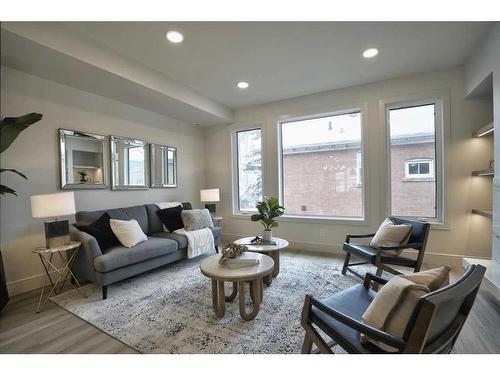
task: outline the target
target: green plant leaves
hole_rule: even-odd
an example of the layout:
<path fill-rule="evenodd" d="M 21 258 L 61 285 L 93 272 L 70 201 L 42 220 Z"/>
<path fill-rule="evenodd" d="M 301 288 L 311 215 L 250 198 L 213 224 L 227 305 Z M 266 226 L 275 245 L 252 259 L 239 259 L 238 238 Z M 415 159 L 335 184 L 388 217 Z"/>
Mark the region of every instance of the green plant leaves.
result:
<path fill-rule="evenodd" d="M 259 213 L 251 216 L 251 220 L 255 222 L 260 221 L 266 230 L 279 226 L 278 222 L 274 218 L 284 215 L 284 207 L 279 204 L 279 200 L 275 197 L 264 197 L 264 200 L 256 204 L 256 207 Z"/>
<path fill-rule="evenodd" d="M 11 172 L 15 173 L 27 180 L 28 180 L 27 176 L 20 172 L 14 169 L 7 169 L 1 168 L 0 171 L 0 173 L 8 171 Z"/>
<path fill-rule="evenodd" d="M 31 125 L 41 120 L 44 115 L 37 113 L 31 113 L 26 115 L 18 117 L 6 117 L 1 120 L 0 127 L 0 153 L 6 150 L 14 141 L 20 133 Z"/>

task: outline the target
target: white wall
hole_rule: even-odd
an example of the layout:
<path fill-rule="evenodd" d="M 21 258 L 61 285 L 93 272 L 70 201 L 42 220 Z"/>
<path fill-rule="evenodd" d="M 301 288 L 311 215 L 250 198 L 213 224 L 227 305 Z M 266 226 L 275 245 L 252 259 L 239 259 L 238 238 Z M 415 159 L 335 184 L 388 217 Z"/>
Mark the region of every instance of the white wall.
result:
<path fill-rule="evenodd" d="M 480 144 L 470 137 L 473 129 L 489 120 L 492 104 L 488 101 L 464 101 L 464 91 L 463 69 L 457 68 L 450 70 L 400 78 L 362 86 L 342 89 L 295 98 L 239 110 L 235 112 L 236 126 L 244 124 L 263 124 L 264 134 L 264 184 L 265 194 L 278 195 L 278 174 L 277 123 L 280 118 L 300 116 L 331 111 L 344 106 L 355 108 L 361 105 L 366 107 L 367 128 L 364 135 L 365 153 L 366 224 L 330 222 L 292 222 L 282 218 L 274 234 L 288 238 L 293 248 L 332 252 L 339 252 L 346 233 L 366 233 L 377 228 L 386 215 L 385 133 L 379 101 L 389 98 L 394 99 L 438 90 L 449 93 L 451 129 L 447 136 L 446 161 L 446 214 L 448 218 L 447 228 L 434 227 L 431 233 L 427 250 L 427 262 L 459 264 L 463 254 L 489 258 L 491 249 L 491 229 L 470 213 L 472 205 L 486 205 L 491 197 L 473 195 L 471 171 L 485 167 L 488 161 L 479 148 Z M 217 211 L 224 216 L 223 229 L 227 239 L 258 234 L 262 229 L 258 223 L 251 223 L 249 219 L 232 215 L 231 198 L 231 173 L 230 126 L 219 126 L 216 130 L 212 128 L 205 131 L 207 149 L 206 166 L 207 187 L 219 187 L 221 191 L 221 200 Z"/>
<path fill-rule="evenodd" d="M 17 116 L 32 112 L 43 113 L 43 119 L 23 132 L 1 157 L 1 168 L 15 168 L 23 172 L 30 178 L 28 182 L 10 173 L 2 173 L 2 183 L 15 189 L 19 196 L 6 195 L 1 197 L 1 247 L 9 290 L 12 295 L 39 287 L 43 270 L 38 259 L 30 252 L 33 248 L 44 244 L 43 221 L 31 219 L 30 195 L 55 192 L 59 189 L 59 178 L 57 128 L 66 128 L 108 135 L 121 135 L 178 147 L 178 189 L 153 189 L 138 191 L 113 191 L 109 190 L 75 191 L 76 210 L 88 210 L 119 207 L 169 200 L 190 201 L 199 206 L 199 189 L 204 187 L 204 142 L 202 130 L 182 122 L 50 81 L 33 76 L 2 66 L 1 73 L 1 116 Z"/>

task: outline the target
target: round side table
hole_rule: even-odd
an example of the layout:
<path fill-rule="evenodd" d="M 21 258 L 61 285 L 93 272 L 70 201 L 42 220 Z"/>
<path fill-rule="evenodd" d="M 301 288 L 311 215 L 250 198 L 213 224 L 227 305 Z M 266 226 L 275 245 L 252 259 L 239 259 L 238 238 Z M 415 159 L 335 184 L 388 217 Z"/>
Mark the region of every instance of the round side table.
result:
<path fill-rule="evenodd" d="M 247 245 L 249 252 L 254 252 L 267 255 L 273 259 L 274 263 L 274 269 L 271 275 L 264 279 L 264 283 L 269 286 L 272 282 L 272 277 L 276 277 L 280 271 L 280 250 L 281 250 L 289 246 L 288 241 L 284 239 L 276 237 L 273 237 L 273 241 L 277 243 L 274 245 L 270 245 L 258 243 L 251 243 L 251 240 L 255 237 L 248 237 L 242 238 L 234 242 L 237 244 Z"/>
<path fill-rule="evenodd" d="M 239 308 L 240 314 L 243 320 L 248 321 L 254 319 L 260 310 L 260 305 L 263 298 L 263 278 L 271 274 L 274 266 L 273 260 L 268 256 L 261 254 L 251 254 L 261 262 L 257 265 L 234 269 L 231 269 L 219 263 L 222 254 L 216 254 L 205 259 L 201 262 L 200 267 L 202 274 L 212 280 L 212 300 L 215 313 L 218 318 L 222 318 L 225 313 L 225 301 L 229 302 L 235 299 L 236 295 L 239 294 Z M 250 281 L 250 293 L 253 303 L 253 310 L 247 314 L 245 306 L 245 283 Z M 233 287 L 232 293 L 228 296 L 225 295 L 224 288 L 224 282 L 232 282 Z"/>
<path fill-rule="evenodd" d="M 81 243 L 77 241 L 70 241 L 69 245 L 64 245 L 52 248 L 40 247 L 35 248 L 32 252 L 38 255 L 46 274 L 47 279 L 49 280 L 52 287 L 48 295 L 44 299 L 45 279 L 42 283 L 42 287 L 36 311 L 38 314 L 53 294 L 60 294 L 68 277 L 70 274 L 72 279 L 71 285 L 82 294 L 83 297 L 87 297 L 75 276 L 72 272 L 70 268 L 79 250 Z M 53 262 L 53 258 L 56 253 L 64 265 L 62 267 L 58 266 Z M 55 271 L 58 275 L 57 280 L 54 282 L 50 274 L 51 271 Z M 61 284 L 59 290 L 58 289 L 58 284 Z M 68 252 L 74 250 L 72 254 Z M 62 255 L 65 254 L 66 258 Z M 73 284 L 73 280 L 76 285 Z"/>

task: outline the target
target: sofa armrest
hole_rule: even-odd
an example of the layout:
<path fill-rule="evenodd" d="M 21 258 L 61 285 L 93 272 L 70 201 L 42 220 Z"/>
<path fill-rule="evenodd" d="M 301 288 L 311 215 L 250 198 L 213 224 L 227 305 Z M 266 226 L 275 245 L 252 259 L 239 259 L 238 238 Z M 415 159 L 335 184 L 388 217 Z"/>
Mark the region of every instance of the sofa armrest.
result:
<path fill-rule="evenodd" d="M 83 250 L 90 259 L 92 259 L 103 254 L 95 238 L 89 234 L 85 232 L 79 230 L 74 226 L 70 224 L 70 240 L 77 241 L 81 242 L 81 251 Z"/>

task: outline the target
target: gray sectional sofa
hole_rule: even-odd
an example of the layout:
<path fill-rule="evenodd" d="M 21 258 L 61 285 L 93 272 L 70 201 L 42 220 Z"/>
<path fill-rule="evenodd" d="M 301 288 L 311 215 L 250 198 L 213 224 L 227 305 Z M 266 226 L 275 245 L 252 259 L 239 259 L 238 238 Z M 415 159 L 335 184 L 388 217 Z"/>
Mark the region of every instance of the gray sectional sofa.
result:
<path fill-rule="evenodd" d="M 164 231 L 162 223 L 156 214 L 158 206 L 153 204 L 95 211 L 80 211 L 76 213 L 76 225 L 87 225 L 93 222 L 106 212 L 114 219 L 123 220 L 136 219 L 149 240 L 130 248 L 126 248 L 122 246 L 114 246 L 102 252 L 94 236 L 79 230 L 74 225 L 70 226 L 70 239 L 83 243 L 72 265 L 72 270 L 76 276 L 101 285 L 103 299 L 107 299 L 107 286 L 113 283 L 179 260 L 187 258 L 187 237 Z M 212 231 L 214 235 L 216 250 L 220 243 L 222 232 L 219 227 L 213 227 Z M 185 209 L 191 209 L 191 205 L 188 201 L 182 204 Z"/>

